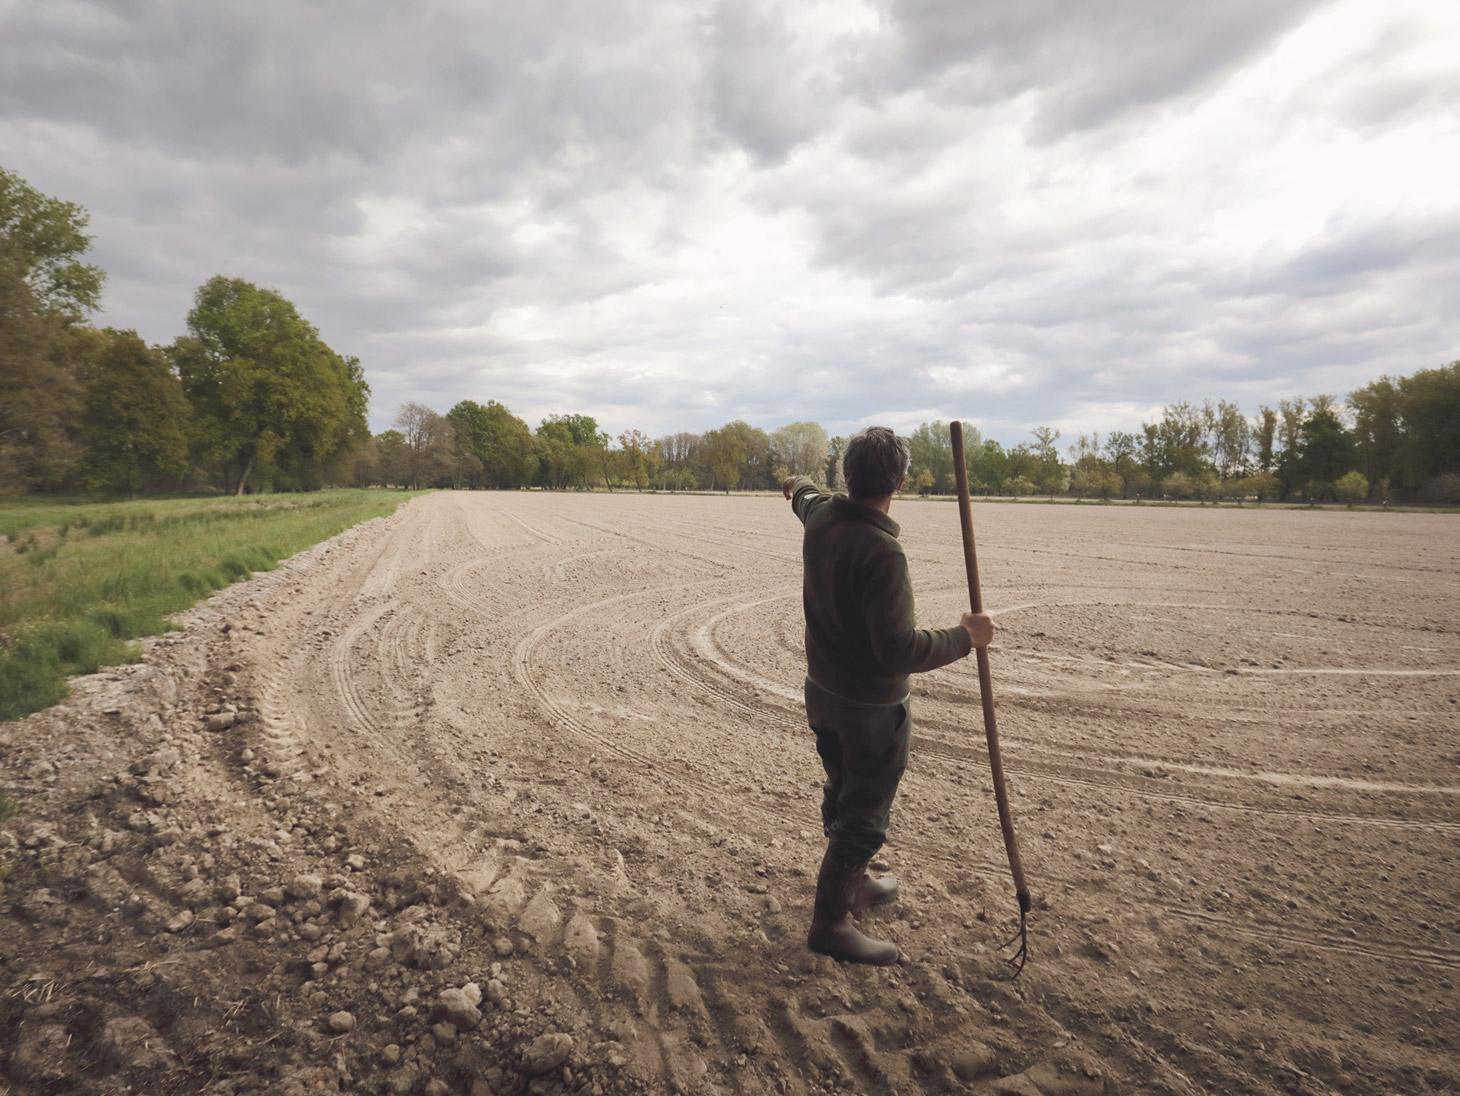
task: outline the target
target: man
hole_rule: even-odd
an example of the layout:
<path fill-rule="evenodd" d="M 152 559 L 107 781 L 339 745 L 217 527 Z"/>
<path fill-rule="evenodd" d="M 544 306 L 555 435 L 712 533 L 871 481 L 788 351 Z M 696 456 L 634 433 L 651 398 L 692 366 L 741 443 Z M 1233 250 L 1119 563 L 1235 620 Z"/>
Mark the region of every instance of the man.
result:
<path fill-rule="evenodd" d="M 782 491 L 803 523 L 803 594 L 808 675 L 805 684 L 806 711 L 826 774 L 821 810 L 828 846 L 819 871 L 808 948 L 843 961 L 889 966 L 899 958 L 895 945 L 866 936 L 852 922 L 866 911 L 897 899 L 895 879 L 869 877 L 865 867 L 885 841 L 893 798 L 907 764 L 911 730 L 908 675 L 947 665 L 992 642 L 994 627 L 987 614 L 963 613 L 960 625 L 940 630 L 918 630 L 905 557 L 898 540 L 899 526 L 889 516 L 891 497 L 901 488 L 910 464 L 909 444 L 885 427 L 871 426 L 850 438 L 842 458 L 848 495 L 827 495 L 805 476 L 787 478 Z"/>

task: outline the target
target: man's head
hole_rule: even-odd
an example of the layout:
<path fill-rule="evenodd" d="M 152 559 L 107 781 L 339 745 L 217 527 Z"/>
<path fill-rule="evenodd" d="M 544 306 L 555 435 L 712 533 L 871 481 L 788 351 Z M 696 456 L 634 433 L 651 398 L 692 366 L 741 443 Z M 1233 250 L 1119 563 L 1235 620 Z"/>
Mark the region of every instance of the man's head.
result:
<path fill-rule="evenodd" d="M 890 495 L 901 485 L 910 465 L 910 450 L 908 442 L 886 427 L 870 426 L 852 436 L 847 443 L 842 456 L 843 472 L 849 495 L 855 500 L 868 500 Z"/>

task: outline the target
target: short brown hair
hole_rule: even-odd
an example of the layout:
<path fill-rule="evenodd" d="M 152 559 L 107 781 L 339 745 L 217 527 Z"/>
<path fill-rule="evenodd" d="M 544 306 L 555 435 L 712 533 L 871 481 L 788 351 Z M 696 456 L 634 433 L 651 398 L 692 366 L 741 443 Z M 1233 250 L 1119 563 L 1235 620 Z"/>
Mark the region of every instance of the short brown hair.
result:
<path fill-rule="evenodd" d="M 850 497 L 857 499 L 876 498 L 891 494 L 900 484 L 906 475 L 910 465 L 910 444 L 887 427 L 870 426 L 850 437 L 842 456 L 843 473 Z"/>

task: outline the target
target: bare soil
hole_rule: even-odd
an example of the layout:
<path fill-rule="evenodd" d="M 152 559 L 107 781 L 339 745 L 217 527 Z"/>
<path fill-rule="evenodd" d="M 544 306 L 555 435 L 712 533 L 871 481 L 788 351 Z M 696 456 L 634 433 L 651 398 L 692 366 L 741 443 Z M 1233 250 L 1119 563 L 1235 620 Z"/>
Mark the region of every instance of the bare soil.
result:
<path fill-rule="evenodd" d="M 1027 505 L 975 506 L 985 598 L 1000 625 L 991 660 L 1010 790 L 1034 903 L 1029 967 L 1013 982 L 997 948 L 1018 923 L 991 794 L 973 661 L 914 679 L 914 749 L 883 860 L 901 879 L 902 899 L 867 920 L 904 953 L 892 969 L 845 967 L 803 949 L 820 850 L 818 763 L 803 719 L 799 525 L 781 499 L 442 492 L 422 498 L 210 599 L 133 666 L 79 680 L 65 705 L 0 728 L 0 789 L 19 806 L 0 833 L 0 1092 L 713 1093 L 1419 1093 L 1460 1091 L 1460 711 L 1460 545 L 1455 518 L 1439 515 Z M 966 600 L 956 510 L 946 503 L 896 502 L 924 624 L 951 623 Z"/>

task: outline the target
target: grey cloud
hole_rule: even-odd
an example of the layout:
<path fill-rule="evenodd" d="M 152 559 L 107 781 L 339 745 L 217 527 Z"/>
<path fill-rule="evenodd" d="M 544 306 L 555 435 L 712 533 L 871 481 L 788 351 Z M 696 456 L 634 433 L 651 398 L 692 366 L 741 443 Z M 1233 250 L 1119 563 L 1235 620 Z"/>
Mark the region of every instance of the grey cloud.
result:
<path fill-rule="evenodd" d="M 778 5 L 764 10 L 753 4 L 721 1 L 710 16 L 706 33 L 709 61 L 706 79 L 710 114 L 719 130 L 761 162 L 776 162 L 797 145 L 815 134 L 827 115 L 829 89 L 817 88 L 784 23 Z"/>
<path fill-rule="evenodd" d="M 935 94 L 963 103 L 983 103 L 1036 91 L 1038 104 L 1032 136 L 1047 140 L 1109 122 L 1130 109 L 1159 103 L 1201 88 L 1251 57 L 1323 0 L 1234 0 L 1221 4 L 1148 0 L 1103 0 L 1074 4 L 1058 0 L 1032 0 L 1014 5 L 994 0 L 888 0 L 884 11 L 893 31 L 885 40 L 869 43 L 869 63 L 851 78 L 872 99 L 916 87 L 936 88 Z"/>
<path fill-rule="evenodd" d="M 645 5 L 605 6 L 583 2 L 445 7 L 422 19 L 414 7 L 385 3 L 202 5 L 146 1 L 90 4 L 91 19 L 76 19 L 73 6 L 21 5 L 0 19 L 0 102 L 8 115 L 88 123 L 118 139 L 151 140 L 180 153 L 246 160 L 267 156 L 297 166 L 340 154 L 376 166 L 428 135 L 477 140 L 496 153 L 496 165 L 548 162 L 571 145 L 638 141 L 655 122 L 654 102 L 663 98 L 663 73 L 675 71 L 671 57 L 651 66 L 621 48 L 653 37 L 657 25 Z"/>

